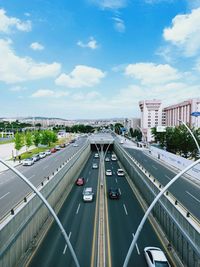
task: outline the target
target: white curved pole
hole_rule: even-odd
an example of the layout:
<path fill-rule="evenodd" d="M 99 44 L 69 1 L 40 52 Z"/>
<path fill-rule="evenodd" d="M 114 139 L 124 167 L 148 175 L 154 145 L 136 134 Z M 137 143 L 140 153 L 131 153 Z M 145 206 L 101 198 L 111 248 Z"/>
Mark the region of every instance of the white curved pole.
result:
<path fill-rule="evenodd" d="M 80 267 L 78 260 L 72 246 L 68 237 L 65 231 L 65 230 L 56 214 L 45 198 L 43 196 L 33 184 L 22 174 L 16 169 L 8 164 L 3 160 L 0 157 L 0 162 L 10 169 L 26 183 L 38 196 L 46 206 L 54 218 L 57 224 L 60 229 L 69 248 L 73 258 L 76 266 L 79 267 Z"/>
<path fill-rule="evenodd" d="M 196 165 L 200 163 L 200 159 L 191 164 L 174 177 L 160 192 L 155 198 L 147 210 L 142 219 L 138 227 L 131 244 L 128 251 L 127 255 L 124 262 L 123 267 L 127 267 L 128 265 L 129 260 L 135 246 L 140 233 L 148 217 L 148 216 L 153 208 L 160 198 L 169 187 L 182 175 Z"/>
<path fill-rule="evenodd" d="M 189 128 L 185 122 L 179 119 L 178 121 L 182 123 L 187 129 L 191 135 L 197 147 L 199 154 L 200 152 L 200 147 L 197 141 L 197 140 L 194 135 L 190 128 Z"/>

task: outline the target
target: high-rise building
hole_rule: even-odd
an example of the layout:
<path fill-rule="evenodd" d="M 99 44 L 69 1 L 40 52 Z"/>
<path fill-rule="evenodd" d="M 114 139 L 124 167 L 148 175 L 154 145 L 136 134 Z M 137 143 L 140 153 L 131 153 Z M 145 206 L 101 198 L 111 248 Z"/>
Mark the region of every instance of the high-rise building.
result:
<path fill-rule="evenodd" d="M 191 127 L 200 127 L 200 117 L 191 116 L 192 113 L 195 112 L 200 112 L 200 98 L 192 98 L 194 99 L 189 99 L 180 103 L 169 106 L 164 108 L 164 110 L 166 118 L 166 126 L 175 126 L 180 125 L 179 119 L 180 120 L 186 123 Z"/>
<path fill-rule="evenodd" d="M 141 112 L 141 126 L 143 133 L 146 137 L 148 142 L 152 141 L 153 138 L 151 132 L 151 128 L 159 126 L 161 126 L 164 120 L 164 115 L 162 109 L 162 104 L 161 100 L 157 100 L 156 99 L 152 100 L 147 100 L 141 101 L 140 100 L 139 105 Z"/>

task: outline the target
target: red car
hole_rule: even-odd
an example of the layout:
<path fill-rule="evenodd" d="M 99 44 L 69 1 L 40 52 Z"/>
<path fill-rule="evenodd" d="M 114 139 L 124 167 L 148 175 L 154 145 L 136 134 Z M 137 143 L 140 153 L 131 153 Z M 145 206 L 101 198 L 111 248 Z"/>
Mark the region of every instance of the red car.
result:
<path fill-rule="evenodd" d="M 84 185 L 85 182 L 83 177 L 79 178 L 76 180 L 76 185 L 80 186 Z"/>
<path fill-rule="evenodd" d="M 52 152 L 50 153 L 55 153 L 57 150 L 54 148 L 53 147 L 50 151 Z"/>

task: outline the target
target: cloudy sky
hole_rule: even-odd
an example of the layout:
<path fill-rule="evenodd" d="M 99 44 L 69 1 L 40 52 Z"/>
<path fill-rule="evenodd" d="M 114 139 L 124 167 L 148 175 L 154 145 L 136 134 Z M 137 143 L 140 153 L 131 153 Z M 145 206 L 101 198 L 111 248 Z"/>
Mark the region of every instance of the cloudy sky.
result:
<path fill-rule="evenodd" d="M 27 116 L 37 116 L 60 117 L 68 119 L 91 118 L 133 117 L 139 116 L 138 101 L 148 99 L 161 99 L 164 107 L 191 98 L 200 97 L 200 0 L 66 0 L 35 0 L 31 1 L 23 0 L 0 0 L 0 117 Z"/>

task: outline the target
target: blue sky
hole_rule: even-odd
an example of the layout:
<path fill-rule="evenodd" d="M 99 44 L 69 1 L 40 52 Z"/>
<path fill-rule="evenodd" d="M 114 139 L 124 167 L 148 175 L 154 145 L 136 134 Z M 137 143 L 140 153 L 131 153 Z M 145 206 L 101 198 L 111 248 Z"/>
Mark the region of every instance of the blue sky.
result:
<path fill-rule="evenodd" d="M 27 116 L 36 116 L 59 117 L 70 119 L 89 118 L 136 117 L 140 114 L 138 101 L 148 99 L 161 99 L 164 107 L 191 98 L 200 97 L 200 0 L 75 0 L 59 0 L 55 1 L 41 0 L 28 1 L 24 0 L 0 0 L 0 102 L 1 110 L 0 117 Z"/>

